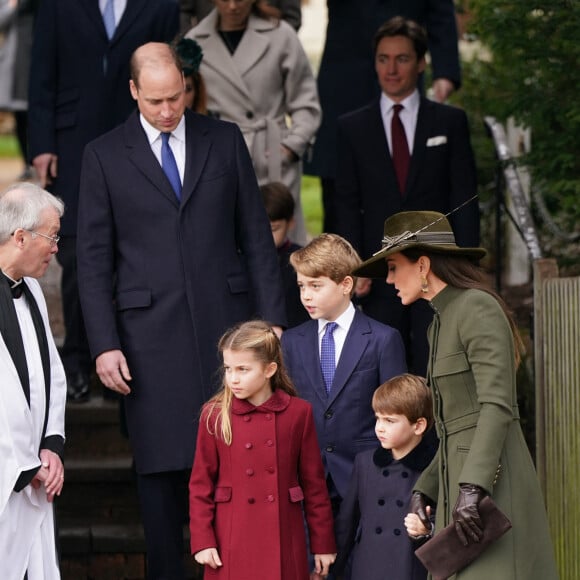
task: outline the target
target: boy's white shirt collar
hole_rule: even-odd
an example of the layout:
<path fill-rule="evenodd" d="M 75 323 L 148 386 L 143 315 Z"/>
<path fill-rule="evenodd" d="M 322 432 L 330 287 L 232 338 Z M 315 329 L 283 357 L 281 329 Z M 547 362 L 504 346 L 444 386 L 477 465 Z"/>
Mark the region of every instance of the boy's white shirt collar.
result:
<path fill-rule="evenodd" d="M 347 332 L 350 328 L 356 312 L 354 306 L 350 300 L 348 305 L 344 312 L 336 318 L 333 322 L 336 322 L 339 328 Z M 318 319 L 318 334 L 323 335 L 326 326 L 329 320 L 322 318 Z"/>

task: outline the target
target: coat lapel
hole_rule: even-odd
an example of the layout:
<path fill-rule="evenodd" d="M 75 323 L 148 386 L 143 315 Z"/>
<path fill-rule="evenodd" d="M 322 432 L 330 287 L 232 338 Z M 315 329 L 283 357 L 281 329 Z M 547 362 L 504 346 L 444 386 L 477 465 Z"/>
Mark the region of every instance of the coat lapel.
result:
<path fill-rule="evenodd" d="M 142 11 L 146 4 L 146 0 L 128 0 L 126 6 L 125 10 L 118 24 L 112 39 L 111 40 L 112 44 L 116 43 L 131 27 L 136 19 Z M 104 30 L 104 23 L 103 28 Z"/>
<path fill-rule="evenodd" d="M 124 126 L 124 133 L 125 143 L 128 150 L 128 156 L 130 160 L 141 173 L 150 181 L 152 185 L 176 207 L 179 207 L 179 203 L 171 186 L 152 150 L 139 120 L 139 112 L 137 111 L 129 117 Z"/>
<path fill-rule="evenodd" d="M 185 115 L 186 125 L 186 151 L 184 181 L 182 191 L 182 208 L 187 202 L 191 196 L 201 175 L 211 148 L 211 143 L 209 138 L 207 129 L 199 127 L 196 117 L 197 116 L 187 110 Z"/>
<path fill-rule="evenodd" d="M 413 152 L 410 163 L 406 186 L 406 192 L 413 191 L 415 182 L 423 166 L 426 153 L 426 144 L 430 132 L 431 122 L 433 115 L 430 110 L 433 104 L 427 99 L 421 98 L 416 127 L 413 148 Z"/>
<path fill-rule="evenodd" d="M 318 322 L 312 319 L 305 327 L 303 331 L 303 339 L 300 344 L 302 355 L 304 369 L 312 369 L 312 372 L 308 372 L 304 373 L 312 385 L 312 389 L 320 399 L 325 407 L 328 405 L 328 398 L 321 369 L 320 362 L 318 336 Z"/>
<path fill-rule="evenodd" d="M 109 43 L 103 20 L 102 14 L 97 0 L 77 0 L 79 4 L 86 12 L 88 16 L 88 20 L 94 25 L 105 43 Z"/>
<path fill-rule="evenodd" d="M 271 29 L 273 26 L 271 22 L 251 15 L 248 21 L 248 25 L 239 45 L 233 56 L 233 60 L 238 70 L 241 77 L 256 64 L 268 49 L 270 44 L 268 38 L 260 31 Z"/>
<path fill-rule="evenodd" d="M 398 191 L 398 186 L 395 171 L 386 136 L 380 108 L 380 100 L 376 99 L 370 106 L 368 110 L 366 134 L 368 139 L 368 143 L 367 150 L 372 152 L 378 156 L 378 164 L 384 168 L 385 182 L 383 186 L 385 188 L 385 192 L 393 190 Z"/>
<path fill-rule="evenodd" d="M 202 20 L 195 30 L 194 39 L 199 40 L 202 45 L 203 51 L 203 64 L 218 71 L 219 75 L 228 80 L 241 94 L 245 101 L 252 100 L 247 87 L 234 60 L 217 32 L 217 22 L 218 16 L 217 11 L 215 8 L 206 18 Z M 244 42 L 243 38 L 235 54 L 240 53 L 240 48 Z"/>
<path fill-rule="evenodd" d="M 370 339 L 371 334 L 371 330 L 368 324 L 357 310 L 347 336 L 336 369 L 330 394 L 328 401 L 330 405 L 339 395 L 357 366 L 362 355 L 366 349 Z"/>

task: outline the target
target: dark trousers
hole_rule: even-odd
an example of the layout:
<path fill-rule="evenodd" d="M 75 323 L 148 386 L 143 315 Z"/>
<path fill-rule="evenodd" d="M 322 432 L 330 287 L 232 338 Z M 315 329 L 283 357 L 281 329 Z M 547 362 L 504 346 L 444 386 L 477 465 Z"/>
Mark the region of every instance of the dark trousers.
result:
<path fill-rule="evenodd" d="M 183 529 L 188 520 L 188 486 L 190 470 L 175 471 L 143 475 L 137 474 L 137 483 L 141 514 L 145 535 L 147 554 L 147 580 L 185 580 L 183 561 L 185 552 Z"/>
<path fill-rule="evenodd" d="M 66 374 L 84 373 L 89 376 L 92 365 L 80 302 L 77 277 L 76 248 L 76 236 L 63 236 L 59 242 L 59 250 L 56 255 L 58 261 L 62 268 L 61 291 L 65 333 L 65 339 L 61 352 L 61 356 Z"/>
<path fill-rule="evenodd" d="M 358 302 L 365 314 L 379 321 L 389 325 L 399 330 L 405 345 L 409 372 L 425 377 L 427 369 L 429 350 L 427 335 L 427 329 L 433 318 L 434 313 L 428 302 L 424 300 L 419 300 L 408 306 L 403 306 L 393 286 L 380 279 L 374 279 L 370 293 Z"/>

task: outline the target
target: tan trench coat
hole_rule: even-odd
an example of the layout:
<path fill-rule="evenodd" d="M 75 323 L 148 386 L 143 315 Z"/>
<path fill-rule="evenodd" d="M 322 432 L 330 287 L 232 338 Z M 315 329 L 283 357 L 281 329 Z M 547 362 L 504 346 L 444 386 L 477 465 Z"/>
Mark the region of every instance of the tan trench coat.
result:
<path fill-rule="evenodd" d="M 250 15 L 245 33 L 235 52 L 231 55 L 217 32 L 218 14 L 215 9 L 186 35 L 199 43 L 203 50 L 203 58 L 200 70 L 206 83 L 208 95 L 208 109 L 222 120 L 231 121 L 239 125 L 246 140 L 260 185 L 273 181 L 281 181 L 289 187 L 296 203 L 294 241 L 304 245 L 306 234 L 300 201 L 300 184 L 302 172 L 302 158 L 313 141 L 321 120 L 321 113 L 314 76 L 305 53 L 294 30 L 285 21 L 275 22 Z M 281 145 L 285 146 L 297 155 L 298 161 L 290 161 L 281 154 Z"/>
<path fill-rule="evenodd" d="M 458 580 L 554 580 L 558 578 L 555 566 L 543 499 L 533 464 L 521 431 L 517 403 L 513 341 L 508 322 L 500 306 L 492 296 L 479 290 L 462 290 L 448 286 L 431 301 L 436 314 L 429 331 L 430 351 L 429 380 L 434 396 L 434 410 L 440 445 L 435 459 L 418 480 L 415 489 L 437 501 L 436 531 L 449 524 L 458 493 L 459 483 L 471 483 L 483 487 L 512 521 L 513 528 L 495 543 L 474 562 L 454 577 Z"/>

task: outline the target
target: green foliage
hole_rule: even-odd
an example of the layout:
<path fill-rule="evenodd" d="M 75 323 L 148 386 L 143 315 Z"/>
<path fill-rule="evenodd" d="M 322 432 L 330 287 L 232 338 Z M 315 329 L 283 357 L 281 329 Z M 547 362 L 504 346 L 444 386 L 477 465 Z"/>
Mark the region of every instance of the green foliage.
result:
<path fill-rule="evenodd" d="M 473 17 L 469 28 L 490 52 L 490 57 L 478 59 L 467 66 L 477 75 L 469 75 L 465 88 L 465 108 L 469 111 L 472 104 L 503 122 L 511 115 L 520 123 L 532 128 L 532 150 L 522 161 L 529 166 L 535 183 L 540 183 L 549 208 L 559 216 L 566 231 L 573 231 L 580 217 L 580 104 L 577 94 L 580 83 L 580 5 L 579 0 L 545 0 L 531 3 L 527 0 L 470 0 L 469 5 Z M 474 83 L 477 90 L 472 95 L 469 91 L 469 83 Z"/>
<path fill-rule="evenodd" d="M 16 157 L 20 156 L 18 143 L 16 137 L 12 135 L 0 135 L 0 158 L 9 158 Z"/>
<path fill-rule="evenodd" d="M 308 176 L 303 176 L 301 184 L 301 203 L 306 224 L 306 228 L 309 235 L 316 236 L 322 232 L 322 215 L 323 213 L 320 181 L 318 177 Z"/>

